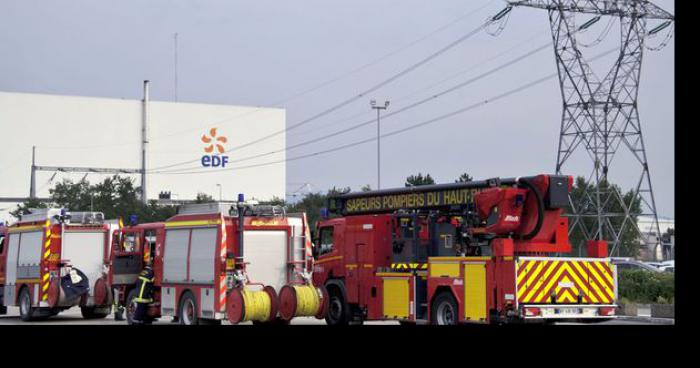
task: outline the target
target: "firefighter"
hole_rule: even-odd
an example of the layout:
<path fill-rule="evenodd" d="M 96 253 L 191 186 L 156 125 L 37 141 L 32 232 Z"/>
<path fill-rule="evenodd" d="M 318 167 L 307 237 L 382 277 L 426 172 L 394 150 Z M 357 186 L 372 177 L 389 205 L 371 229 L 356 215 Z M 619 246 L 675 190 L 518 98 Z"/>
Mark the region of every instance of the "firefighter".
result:
<path fill-rule="evenodd" d="M 135 324 L 144 324 L 147 318 L 146 313 L 149 304 L 153 302 L 152 296 L 153 290 L 154 273 L 152 268 L 150 259 L 148 259 L 144 268 L 139 275 L 136 288 L 137 292 L 137 295 L 134 299 L 137 305 L 132 320 Z"/>

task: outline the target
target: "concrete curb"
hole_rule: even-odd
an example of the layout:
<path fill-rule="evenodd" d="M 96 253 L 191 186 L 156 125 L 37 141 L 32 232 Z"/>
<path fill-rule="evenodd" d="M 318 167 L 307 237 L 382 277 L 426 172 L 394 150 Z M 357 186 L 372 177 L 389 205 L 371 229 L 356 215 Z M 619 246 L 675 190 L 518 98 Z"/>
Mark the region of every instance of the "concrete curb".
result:
<path fill-rule="evenodd" d="M 616 318 L 619 320 L 648 323 L 660 325 L 675 325 L 675 319 L 669 318 L 656 318 L 652 317 L 630 316 L 623 316 L 621 315 Z"/>

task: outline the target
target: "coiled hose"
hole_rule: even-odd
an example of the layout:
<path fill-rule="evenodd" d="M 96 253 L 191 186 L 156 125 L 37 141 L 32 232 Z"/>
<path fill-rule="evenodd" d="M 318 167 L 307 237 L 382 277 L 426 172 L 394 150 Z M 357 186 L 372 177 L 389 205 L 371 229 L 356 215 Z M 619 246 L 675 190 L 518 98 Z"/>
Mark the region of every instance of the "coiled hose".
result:
<path fill-rule="evenodd" d="M 288 321 L 295 317 L 313 316 L 319 319 L 324 318 L 327 310 L 328 298 L 327 292 L 323 286 L 316 287 L 312 285 L 286 285 L 280 290 L 279 297 L 279 313 L 281 319 Z"/>

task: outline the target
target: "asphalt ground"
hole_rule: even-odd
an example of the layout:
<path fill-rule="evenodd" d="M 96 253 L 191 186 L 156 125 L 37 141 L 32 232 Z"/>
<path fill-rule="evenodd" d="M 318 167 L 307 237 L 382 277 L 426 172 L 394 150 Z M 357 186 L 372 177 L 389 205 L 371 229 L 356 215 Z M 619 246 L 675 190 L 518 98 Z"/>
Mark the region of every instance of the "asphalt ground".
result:
<path fill-rule="evenodd" d="M 31 325 L 125 325 L 126 321 L 115 321 L 112 314 L 103 319 L 89 320 L 85 320 L 81 315 L 79 308 L 72 308 L 45 320 L 26 322 L 19 320 L 19 307 L 8 307 L 8 314 L 0 316 L 0 325 L 26 324 Z M 555 324 L 562 325 L 650 325 L 659 324 L 652 321 L 646 321 L 642 319 L 616 319 L 613 320 L 595 323 L 586 323 L 560 322 Z M 291 325 L 326 325 L 325 321 L 309 317 L 301 317 L 293 319 Z M 366 325 L 399 325 L 398 321 L 371 321 L 363 323 Z M 171 320 L 168 316 L 154 323 L 154 325 L 168 325 L 172 324 Z M 229 321 L 223 321 L 223 325 L 230 325 Z M 251 324 L 249 322 L 243 324 Z"/>

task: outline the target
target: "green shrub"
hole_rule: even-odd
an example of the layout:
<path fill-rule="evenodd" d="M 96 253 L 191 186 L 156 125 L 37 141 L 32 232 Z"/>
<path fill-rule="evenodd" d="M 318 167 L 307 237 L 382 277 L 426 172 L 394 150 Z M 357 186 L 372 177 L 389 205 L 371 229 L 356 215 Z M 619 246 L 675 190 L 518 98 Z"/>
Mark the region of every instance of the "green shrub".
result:
<path fill-rule="evenodd" d="M 670 273 L 658 273 L 641 270 L 619 270 L 618 277 L 619 297 L 635 303 L 657 303 L 666 304 L 673 303 L 674 299 L 675 287 L 674 274 Z"/>

